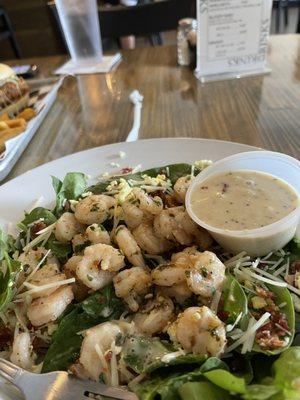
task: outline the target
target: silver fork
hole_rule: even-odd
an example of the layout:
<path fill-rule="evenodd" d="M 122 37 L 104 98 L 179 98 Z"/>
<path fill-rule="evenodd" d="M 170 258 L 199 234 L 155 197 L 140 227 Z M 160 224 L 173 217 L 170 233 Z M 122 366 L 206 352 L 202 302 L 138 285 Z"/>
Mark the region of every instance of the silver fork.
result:
<path fill-rule="evenodd" d="M 52 372 L 44 374 L 36 374 L 28 372 L 21 368 L 4 359 L 0 358 L 0 375 L 21 390 L 27 400 L 85 400 L 93 398 L 91 395 L 103 396 L 114 399 L 131 400 L 138 400 L 138 397 L 133 393 L 122 389 L 110 387 L 103 384 L 90 381 L 80 380 L 65 372 Z"/>

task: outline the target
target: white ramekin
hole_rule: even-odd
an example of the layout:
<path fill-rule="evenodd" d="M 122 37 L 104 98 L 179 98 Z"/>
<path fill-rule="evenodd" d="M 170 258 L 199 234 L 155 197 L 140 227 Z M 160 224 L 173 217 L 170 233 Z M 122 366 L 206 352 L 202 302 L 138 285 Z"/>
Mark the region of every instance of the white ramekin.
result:
<path fill-rule="evenodd" d="M 214 239 L 225 249 L 235 254 L 245 250 L 251 256 L 261 256 L 284 247 L 296 234 L 300 219 L 300 162 L 294 158 L 280 153 L 265 151 L 254 151 L 250 152 L 241 153 L 228 157 L 216 162 L 209 167 L 203 170 L 191 183 L 186 196 L 186 209 L 192 219 L 198 224 L 210 232 Z M 269 225 L 256 229 L 235 231 L 217 228 L 209 225 L 204 222 L 196 216 L 191 207 L 191 194 L 196 187 L 209 177 L 218 173 L 236 171 L 239 170 L 253 170 L 271 174 L 287 182 L 298 194 L 299 202 L 297 208 L 285 217 Z"/>

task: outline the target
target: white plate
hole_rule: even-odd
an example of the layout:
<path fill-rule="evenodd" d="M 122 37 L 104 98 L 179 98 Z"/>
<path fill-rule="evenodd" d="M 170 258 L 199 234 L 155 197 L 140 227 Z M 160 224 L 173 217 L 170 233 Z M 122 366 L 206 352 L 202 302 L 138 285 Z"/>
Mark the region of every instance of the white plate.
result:
<path fill-rule="evenodd" d="M 51 183 L 51 174 L 62 179 L 67 172 L 73 171 L 86 173 L 94 178 L 98 177 L 105 171 L 111 172 L 116 171 L 123 167 L 141 164 L 141 168 L 145 169 L 156 166 L 162 166 L 173 163 L 182 162 L 192 163 L 197 160 L 208 159 L 215 161 L 230 155 L 253 150 L 257 150 L 257 148 L 241 144 L 223 141 L 202 139 L 151 139 L 128 143 L 119 143 L 96 148 L 84 151 L 50 162 L 21 175 L 0 187 L 0 226 L 5 227 L 8 221 L 14 223 L 19 221 L 25 210 L 30 208 L 35 200 L 42 196 L 43 200 L 39 205 L 48 206 L 54 199 L 54 194 Z M 0 400 L 20 399 L 16 392 L 11 392 L 12 387 L 0 380 Z M 120 158 L 119 151 L 123 151 L 127 154 L 125 158 Z M 111 162 L 120 163 L 120 168 L 112 167 Z"/>
<path fill-rule="evenodd" d="M 151 139 L 128 143 L 120 143 L 99 147 L 73 154 L 45 164 L 23 174 L 0 187 L 0 227 L 9 222 L 18 222 L 22 216 L 24 211 L 29 209 L 35 201 L 43 195 L 43 199 L 39 205 L 48 206 L 54 198 L 54 194 L 51 183 L 51 175 L 61 178 L 68 172 L 83 172 L 95 178 L 100 176 L 105 171 L 111 172 L 116 171 L 123 167 L 141 164 L 141 168 L 145 169 L 156 166 L 162 166 L 173 163 L 182 162 L 192 163 L 197 160 L 208 159 L 215 161 L 230 155 L 258 149 L 251 146 L 230 142 L 206 139 L 170 138 L 172 139 Z M 111 162 L 119 163 L 121 168 L 111 167 Z M 120 159 L 119 151 L 126 152 L 126 157 Z"/>

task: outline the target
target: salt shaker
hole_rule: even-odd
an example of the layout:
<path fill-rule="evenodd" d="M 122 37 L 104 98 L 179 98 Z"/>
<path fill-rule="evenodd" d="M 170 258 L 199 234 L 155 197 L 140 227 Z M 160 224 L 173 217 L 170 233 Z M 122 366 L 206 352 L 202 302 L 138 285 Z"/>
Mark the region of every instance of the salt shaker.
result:
<path fill-rule="evenodd" d="M 191 64 L 192 58 L 189 46 L 188 37 L 189 32 L 191 31 L 195 31 L 197 28 L 197 20 L 190 18 L 184 18 L 179 21 L 179 24 L 177 34 L 177 48 L 178 60 L 178 64 L 186 66 Z"/>

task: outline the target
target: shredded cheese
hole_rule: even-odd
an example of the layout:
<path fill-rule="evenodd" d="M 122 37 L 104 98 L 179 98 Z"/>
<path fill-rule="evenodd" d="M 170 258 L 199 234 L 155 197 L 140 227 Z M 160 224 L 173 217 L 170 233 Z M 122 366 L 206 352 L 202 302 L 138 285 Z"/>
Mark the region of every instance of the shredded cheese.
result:
<path fill-rule="evenodd" d="M 95 350 L 99 358 L 100 362 L 102 365 L 102 371 L 105 378 L 106 384 L 110 385 L 110 371 L 109 366 L 106 360 L 102 350 L 99 344 L 97 343 L 95 346 Z"/>
<path fill-rule="evenodd" d="M 178 351 L 166 354 L 160 358 L 162 362 L 167 364 L 174 359 L 176 359 L 178 357 L 186 354 L 184 350 L 183 349 L 179 349 Z"/>
<path fill-rule="evenodd" d="M 34 285 L 29 283 L 30 282 L 24 282 L 24 286 L 30 289 L 30 290 L 27 291 L 19 294 L 17 297 L 18 298 L 24 297 L 33 293 L 35 293 L 48 289 L 55 287 L 59 287 L 68 284 L 73 283 L 75 282 L 75 278 L 71 278 L 67 279 L 39 286 Z"/>
<path fill-rule="evenodd" d="M 241 338 L 240 338 L 230 346 L 228 347 L 226 351 L 227 353 L 230 352 L 235 349 L 242 344 L 262 326 L 267 322 L 271 315 L 271 314 L 267 312 L 263 314 L 259 320 L 255 322 L 251 328 L 247 330 Z"/>

